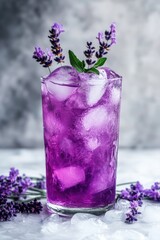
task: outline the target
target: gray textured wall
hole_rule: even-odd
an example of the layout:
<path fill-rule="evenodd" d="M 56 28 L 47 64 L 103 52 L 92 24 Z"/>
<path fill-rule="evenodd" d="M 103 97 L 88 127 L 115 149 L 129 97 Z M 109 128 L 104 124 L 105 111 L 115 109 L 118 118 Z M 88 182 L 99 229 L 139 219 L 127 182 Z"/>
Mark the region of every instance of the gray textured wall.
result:
<path fill-rule="evenodd" d="M 160 147 L 160 66 L 159 62 L 160 44 L 160 32 L 159 28 L 160 18 L 160 0 L 68 0 L 6 0 L 1 0 L 0 3 L 0 104 L 0 147 L 38 147 L 43 145 L 42 130 L 40 88 L 40 83 L 39 79 L 41 75 L 45 75 L 47 72 L 31 59 L 33 47 L 38 44 L 44 48 L 49 46 L 47 37 L 49 28 L 52 23 L 56 21 L 61 22 L 69 33 L 64 33 L 62 42 L 66 50 L 70 48 L 80 56 L 85 44 L 85 40 L 94 38 L 98 31 L 106 28 L 113 21 L 117 22 L 118 28 L 118 44 L 111 50 L 108 62 L 109 67 L 110 67 L 123 76 L 123 93 L 121 117 L 121 128 L 120 145 L 124 147 Z"/>

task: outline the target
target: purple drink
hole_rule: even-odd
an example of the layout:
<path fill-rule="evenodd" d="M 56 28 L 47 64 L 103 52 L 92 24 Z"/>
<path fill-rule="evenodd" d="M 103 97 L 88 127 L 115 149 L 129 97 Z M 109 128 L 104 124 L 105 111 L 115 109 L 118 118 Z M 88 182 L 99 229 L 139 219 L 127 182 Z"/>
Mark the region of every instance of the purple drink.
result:
<path fill-rule="evenodd" d="M 53 211 L 59 212 L 61 214 L 71 214 L 75 212 L 84 212 L 101 213 L 114 204 L 115 198 L 116 172 L 119 129 L 119 117 L 121 90 L 121 77 L 106 67 L 99 69 L 100 73 L 99 75 L 91 73 L 78 73 L 73 67 L 65 66 L 57 69 L 42 81 L 42 97 L 45 147 L 46 159 L 47 195 L 48 207 Z"/>

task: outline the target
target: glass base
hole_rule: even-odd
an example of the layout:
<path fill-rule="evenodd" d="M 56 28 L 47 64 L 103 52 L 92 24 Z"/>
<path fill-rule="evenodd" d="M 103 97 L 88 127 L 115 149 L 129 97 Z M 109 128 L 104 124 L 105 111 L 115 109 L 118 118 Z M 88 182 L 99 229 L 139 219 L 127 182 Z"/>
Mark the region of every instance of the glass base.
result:
<path fill-rule="evenodd" d="M 89 213 L 91 214 L 100 215 L 113 208 L 114 207 L 114 203 L 112 204 L 110 204 L 104 207 L 92 208 L 75 208 L 65 207 L 53 204 L 48 202 L 47 205 L 47 209 L 48 207 L 49 212 L 54 213 L 56 213 L 61 216 L 69 216 L 67 217 L 74 215 L 76 213 Z"/>

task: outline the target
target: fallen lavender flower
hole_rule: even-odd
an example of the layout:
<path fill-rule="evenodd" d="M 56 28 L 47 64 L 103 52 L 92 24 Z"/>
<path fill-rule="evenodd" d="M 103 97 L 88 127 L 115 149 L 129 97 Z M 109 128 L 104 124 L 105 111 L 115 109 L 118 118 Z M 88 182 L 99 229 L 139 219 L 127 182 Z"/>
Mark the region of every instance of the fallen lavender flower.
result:
<path fill-rule="evenodd" d="M 8 221 L 13 217 L 17 216 L 17 208 L 16 210 L 14 202 L 10 201 L 12 202 L 7 202 L 3 204 L 0 204 L 0 222 L 4 221 Z"/>
<path fill-rule="evenodd" d="M 130 204 L 129 211 L 127 211 L 126 216 L 125 222 L 128 223 L 132 223 L 136 221 L 137 221 L 137 216 L 142 213 L 138 211 L 140 210 L 138 210 L 140 206 L 141 207 L 142 206 L 142 202 L 140 201 L 131 201 Z"/>
<path fill-rule="evenodd" d="M 41 202 L 37 201 L 37 199 L 34 199 L 34 200 L 27 203 L 24 202 L 20 203 L 15 203 L 15 207 L 17 211 L 17 213 L 24 213 L 28 214 L 30 213 L 39 214 L 41 212 L 43 207 L 42 206 Z"/>
<path fill-rule="evenodd" d="M 32 183 L 30 178 L 25 176 L 20 176 L 18 170 L 14 168 L 11 168 L 9 174 L 9 176 L 0 176 L 0 196 L 4 196 L 9 197 L 12 195 L 13 195 L 19 198 L 19 197 L 21 194 L 25 194 L 29 187 L 33 186 L 33 183 Z"/>
<path fill-rule="evenodd" d="M 21 175 L 19 174 L 19 170 L 15 169 L 16 168 L 11 168 L 8 176 L 5 176 L 1 175 L 0 178 L 0 221 L 6 221 L 10 220 L 18 214 L 16 213 L 38 213 L 42 210 L 42 206 L 41 202 L 37 201 L 37 199 L 40 199 L 45 197 L 45 191 L 44 193 L 45 185 L 45 179 L 44 177 L 40 178 L 31 178 L 26 176 L 25 174 Z M 27 199 L 30 195 L 34 196 L 34 200 Z"/>
<path fill-rule="evenodd" d="M 139 212 L 139 207 L 141 207 L 143 203 L 144 193 L 144 189 L 142 184 L 138 181 L 134 184 L 132 184 L 131 183 L 130 188 L 125 188 L 127 189 L 122 190 L 119 196 L 119 198 L 127 200 L 130 202 L 130 206 L 128 212 L 127 210 L 125 222 L 128 223 L 132 223 L 136 221 L 139 214 L 141 214 L 140 210 Z"/>
<path fill-rule="evenodd" d="M 136 201 L 141 200 L 142 200 L 142 199 L 144 195 L 143 191 L 144 189 L 142 184 L 138 181 L 137 180 L 136 184 L 132 184 L 131 183 L 130 188 L 127 188 L 121 191 L 120 198 L 125 199 L 131 201 L 138 200 Z"/>
<path fill-rule="evenodd" d="M 156 201 L 160 201 L 160 184 L 159 182 L 155 182 L 151 187 L 150 189 L 146 189 L 143 191 L 144 195 L 144 197 L 145 197 L 151 200 Z"/>
<path fill-rule="evenodd" d="M 46 189 L 46 184 L 45 177 L 41 177 L 43 178 L 41 180 L 37 180 L 35 184 L 34 183 L 34 188 L 42 189 Z"/>

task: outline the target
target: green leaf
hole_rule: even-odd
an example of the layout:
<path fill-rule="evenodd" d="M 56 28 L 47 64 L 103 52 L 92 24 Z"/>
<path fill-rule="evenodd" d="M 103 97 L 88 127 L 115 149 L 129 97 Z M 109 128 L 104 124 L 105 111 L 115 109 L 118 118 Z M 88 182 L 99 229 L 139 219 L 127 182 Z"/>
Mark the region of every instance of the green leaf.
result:
<path fill-rule="evenodd" d="M 107 58 L 103 57 L 105 58 L 100 58 L 94 65 L 93 67 L 96 68 L 100 66 L 104 65 L 105 61 L 106 63 Z"/>
<path fill-rule="evenodd" d="M 85 72 L 88 73 L 94 73 L 98 75 L 99 75 L 99 71 L 95 68 L 93 67 L 89 69 L 85 69 Z"/>
<path fill-rule="evenodd" d="M 83 72 L 84 70 L 84 64 L 86 64 L 82 62 L 84 61 L 81 62 L 74 53 L 70 50 L 69 50 L 68 54 L 69 52 L 69 56 L 70 64 L 75 68 L 77 68 L 75 69 L 79 72 Z"/>
<path fill-rule="evenodd" d="M 85 67 L 85 61 L 83 59 L 82 64 L 84 70 Z"/>

